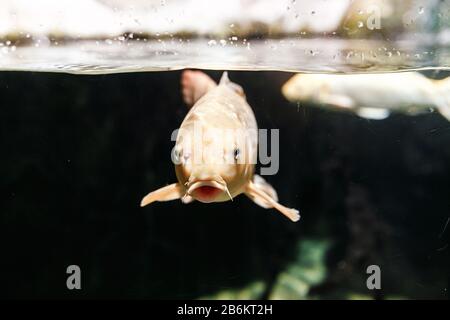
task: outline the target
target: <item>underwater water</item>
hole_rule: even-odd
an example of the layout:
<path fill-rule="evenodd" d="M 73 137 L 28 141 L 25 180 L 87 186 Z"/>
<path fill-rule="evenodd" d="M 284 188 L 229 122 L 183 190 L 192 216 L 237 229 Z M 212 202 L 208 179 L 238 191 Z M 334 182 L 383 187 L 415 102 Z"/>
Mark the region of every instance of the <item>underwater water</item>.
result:
<path fill-rule="evenodd" d="M 367 120 L 355 115 L 317 108 L 307 103 L 291 104 L 282 96 L 280 88 L 293 74 L 286 72 L 264 71 L 260 72 L 232 71 L 229 77 L 244 88 L 247 99 L 255 113 L 260 128 L 280 128 L 280 168 L 277 174 L 266 178 L 277 190 L 281 203 L 300 209 L 302 220 L 292 223 L 274 210 L 260 208 L 242 195 L 232 202 L 205 204 L 195 202 L 185 205 L 178 201 L 155 203 L 144 208 L 138 207 L 143 194 L 176 180 L 170 154 L 173 144 L 169 135 L 179 126 L 187 111 L 180 94 L 180 71 L 79 76 L 62 73 L 0 72 L 0 139 L 1 151 L 0 270 L 1 296 L 9 298 L 202 298 L 339 299 L 449 298 L 450 234 L 450 123 L 436 111 L 416 116 L 395 113 L 383 121 Z M 114 62 L 95 63 L 95 53 L 91 52 L 83 67 L 69 66 L 67 71 L 92 73 L 115 70 Z M 66 267 L 73 264 L 79 265 L 82 271 L 82 290 L 66 290 Z M 382 290 L 369 290 L 366 285 L 367 265 L 380 265 Z M 34 70 L 57 71 L 58 59 L 51 65 L 21 66 Z M 444 78 L 450 75 L 447 71 L 425 71 L 430 78 Z M 222 71 L 206 71 L 217 81 Z M 90 63 L 97 66 L 106 65 L 104 70 L 86 67 Z M 138 56 L 127 67 L 128 71 L 139 60 Z M 163 59 L 176 59 L 175 55 L 162 55 Z"/>

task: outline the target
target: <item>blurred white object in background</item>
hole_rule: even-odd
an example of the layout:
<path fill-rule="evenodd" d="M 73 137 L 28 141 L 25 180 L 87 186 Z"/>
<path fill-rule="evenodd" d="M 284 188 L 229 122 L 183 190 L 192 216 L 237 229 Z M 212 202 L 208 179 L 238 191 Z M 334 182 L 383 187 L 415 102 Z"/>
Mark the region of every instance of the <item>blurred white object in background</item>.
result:
<path fill-rule="evenodd" d="M 412 115 L 430 111 L 430 108 L 435 108 L 446 118 L 450 121 L 450 77 L 442 80 L 432 80 L 417 72 L 404 72 L 400 73 L 360 74 L 296 74 L 283 85 L 282 92 L 286 99 L 292 102 L 308 102 L 325 107 L 340 110 L 352 111 L 362 117 L 370 119 L 384 119 L 392 112 L 400 112 Z"/>
<path fill-rule="evenodd" d="M 75 37 L 88 37 L 120 33 L 122 28 L 115 22 L 113 11 L 104 5 L 94 0 L 38 0 L 34 1 L 24 0 L 0 0 L 0 36 L 14 35 L 16 36 L 29 34 L 39 36 L 46 36 L 51 35 Z"/>
<path fill-rule="evenodd" d="M 328 32 L 336 30 L 350 4 L 350 0 L 317 1 L 313 0 L 302 1 L 288 0 L 275 1 L 271 0 L 235 0 L 219 1 L 197 0 L 130 0 L 126 1 L 112 0 L 38 0 L 34 1 L 24 0 L 0 0 L 0 36 L 29 34 L 45 36 L 50 35 L 78 38 L 96 38 L 116 36 L 126 32 L 137 32 L 152 35 L 167 33 L 191 33 L 196 35 L 217 34 L 233 34 L 236 27 L 236 32 L 243 33 L 258 25 L 263 25 L 277 33 L 292 33 L 304 30 L 314 33 Z"/>

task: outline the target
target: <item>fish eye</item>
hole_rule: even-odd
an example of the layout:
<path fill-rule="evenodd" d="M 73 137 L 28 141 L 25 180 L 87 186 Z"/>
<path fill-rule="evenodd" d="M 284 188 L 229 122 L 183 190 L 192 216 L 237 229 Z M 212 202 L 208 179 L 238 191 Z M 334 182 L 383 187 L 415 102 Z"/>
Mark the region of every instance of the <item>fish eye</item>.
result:
<path fill-rule="evenodd" d="M 240 154 L 240 150 L 239 148 L 235 148 L 233 152 L 234 158 L 235 159 L 237 160 Z"/>
<path fill-rule="evenodd" d="M 182 154 L 182 149 L 175 149 L 174 152 L 174 157 L 176 162 L 180 162 L 180 161 Z"/>

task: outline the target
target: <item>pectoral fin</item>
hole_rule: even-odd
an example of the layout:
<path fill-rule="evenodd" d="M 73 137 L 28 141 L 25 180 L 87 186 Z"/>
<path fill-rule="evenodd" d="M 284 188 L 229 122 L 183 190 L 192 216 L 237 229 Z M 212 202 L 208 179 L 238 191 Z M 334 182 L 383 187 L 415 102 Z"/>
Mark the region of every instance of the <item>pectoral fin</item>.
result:
<path fill-rule="evenodd" d="M 381 120 L 386 118 L 390 115 L 390 111 L 388 109 L 380 108 L 374 108 L 360 107 L 362 108 L 358 108 L 357 113 L 360 117 L 362 117 L 366 119 L 377 120 Z"/>
<path fill-rule="evenodd" d="M 265 208 L 274 208 L 276 209 L 287 217 L 294 222 L 298 221 L 300 218 L 299 211 L 295 209 L 285 207 L 277 202 L 275 190 L 260 177 L 255 182 L 250 181 L 246 187 L 245 194 L 257 204 Z M 258 181 L 260 178 L 264 182 Z M 273 192 L 275 192 L 275 198 L 274 196 Z M 272 195 L 269 194 L 272 193 Z"/>
<path fill-rule="evenodd" d="M 255 186 L 255 188 L 259 189 L 266 193 L 271 198 L 275 201 L 278 201 L 278 197 L 276 192 L 275 189 L 260 176 L 255 174 L 253 177 L 253 183 Z M 269 202 L 263 198 L 259 197 L 256 197 L 252 194 L 247 193 L 246 195 L 258 205 L 262 207 L 267 209 L 269 208 L 273 208 L 273 204 Z"/>
<path fill-rule="evenodd" d="M 355 106 L 353 100 L 349 97 L 342 95 L 331 94 L 327 94 L 325 95 L 321 95 L 320 97 L 320 101 L 325 104 L 333 106 L 344 109 L 351 109 Z"/>
<path fill-rule="evenodd" d="M 184 195 L 184 191 L 182 187 L 179 183 L 174 183 L 161 188 L 152 192 L 151 192 L 144 197 L 141 202 L 141 207 L 145 206 L 153 202 L 158 201 L 168 201 L 178 199 L 183 197 Z"/>

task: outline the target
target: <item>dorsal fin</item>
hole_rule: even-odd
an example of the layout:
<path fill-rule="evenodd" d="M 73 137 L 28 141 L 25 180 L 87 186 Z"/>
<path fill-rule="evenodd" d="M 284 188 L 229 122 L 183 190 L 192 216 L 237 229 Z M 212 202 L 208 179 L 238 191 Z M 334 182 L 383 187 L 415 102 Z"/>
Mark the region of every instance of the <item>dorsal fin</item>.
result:
<path fill-rule="evenodd" d="M 219 82 L 219 85 L 227 85 L 231 82 L 228 76 L 228 72 L 227 71 L 223 71 L 225 72 L 223 73 L 221 78 Z"/>
<path fill-rule="evenodd" d="M 219 85 L 226 85 L 238 94 L 244 98 L 245 98 L 245 94 L 242 87 L 239 85 L 231 81 L 228 76 L 228 72 L 226 71 L 225 71 L 222 76 L 220 80 Z"/>

